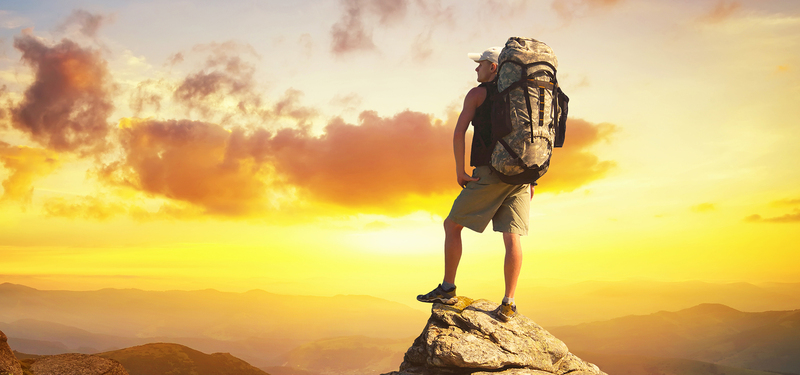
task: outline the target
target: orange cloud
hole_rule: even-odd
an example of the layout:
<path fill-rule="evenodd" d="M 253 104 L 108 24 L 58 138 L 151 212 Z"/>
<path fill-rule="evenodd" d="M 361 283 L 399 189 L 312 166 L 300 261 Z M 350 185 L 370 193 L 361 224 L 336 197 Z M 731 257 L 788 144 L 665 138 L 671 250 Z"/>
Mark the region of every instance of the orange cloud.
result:
<path fill-rule="evenodd" d="M 600 9 L 610 8 L 622 2 L 622 0 L 554 0 L 551 4 L 551 8 L 556 12 L 559 17 L 566 21 L 570 21 L 574 18 L 590 14 Z"/>
<path fill-rule="evenodd" d="M 441 193 L 454 189 L 452 150 L 452 129 L 422 113 L 405 111 L 389 118 L 380 117 L 373 112 L 365 111 L 359 117 L 359 125 L 348 124 L 339 119 L 333 121 L 326 126 L 324 135 L 312 138 L 303 129 L 286 129 L 276 134 L 272 141 L 273 154 L 276 171 L 294 185 L 306 188 L 309 194 L 320 200 L 351 207 L 358 207 L 372 211 L 384 211 L 397 205 L 410 195 L 428 195 Z M 406 207 L 401 210 L 413 211 L 423 207 Z"/>
<path fill-rule="evenodd" d="M 742 5 L 737 1 L 719 0 L 710 11 L 710 12 L 701 17 L 702 21 L 710 23 L 718 23 L 723 21 L 731 17 Z"/>
<path fill-rule="evenodd" d="M 10 173 L 7 179 L 2 182 L 4 191 L 0 201 L 15 201 L 25 203 L 30 203 L 32 198 L 34 188 L 33 181 L 37 178 L 47 176 L 59 166 L 58 156 L 55 152 L 44 149 L 21 146 L 12 146 L 4 142 L 0 141 L 0 162 Z"/>
<path fill-rule="evenodd" d="M 428 196 L 453 189 L 451 147 L 452 129 L 424 114 L 408 111 L 384 119 L 372 112 L 362 112 L 359 125 L 348 124 L 337 118 L 328 124 L 321 136 L 313 136 L 308 127 L 285 128 L 273 133 L 262 128 L 249 132 L 239 127 L 229 131 L 216 124 L 184 120 L 157 121 L 136 119 L 123 121 L 119 132 L 124 158 L 97 169 L 102 180 L 115 185 L 127 186 L 152 195 L 189 203 L 201 208 L 207 213 L 226 216 L 257 216 L 276 209 L 275 194 L 286 196 L 295 195 L 304 202 L 317 202 L 369 212 L 390 213 L 408 213 L 425 207 L 407 207 L 403 205 L 410 196 Z"/>
<path fill-rule="evenodd" d="M 268 167 L 263 161 L 255 161 L 252 156 L 229 147 L 232 133 L 219 125 L 187 120 L 170 120 L 166 121 L 126 119 L 122 122 L 119 136 L 124 154 L 122 159 L 104 166 L 97 171 L 101 179 L 112 184 L 131 187 L 149 194 L 189 203 L 201 207 L 208 213 L 229 216 L 246 216 L 265 209 Z M 258 138 L 261 131 L 252 136 Z M 233 132 L 242 133 L 240 128 Z"/>
<path fill-rule="evenodd" d="M 82 48 L 72 41 L 65 39 L 55 46 L 49 47 L 28 32 L 15 38 L 14 47 L 22 53 L 22 61 L 34 70 L 35 81 L 25 92 L 20 104 L 12 109 L 12 126 L 30 135 L 32 139 L 56 151 L 72 151 L 86 154 L 106 149 L 107 145 L 106 137 L 109 131 L 109 127 L 106 121 L 113 108 L 110 98 L 112 87 L 111 80 L 105 62 L 97 51 L 87 48 Z"/>
<path fill-rule="evenodd" d="M 320 136 L 313 135 L 308 126 L 285 128 L 272 132 L 262 128 L 249 131 L 242 128 L 227 130 L 220 125 L 205 122 L 182 120 L 127 119 L 121 123 L 120 136 L 124 157 L 97 170 L 103 181 L 120 186 L 127 186 L 151 195 L 191 204 L 205 213 L 232 217 L 261 216 L 291 204 L 295 211 L 299 206 L 333 206 L 359 212 L 399 215 L 430 208 L 431 200 L 419 199 L 458 193 L 453 175 L 452 127 L 423 113 L 405 111 L 391 117 L 382 117 L 371 111 L 361 112 L 358 124 L 349 124 L 338 118 L 331 121 Z M 570 120 L 566 147 L 558 154 L 543 186 L 545 192 L 571 191 L 586 183 L 603 177 L 615 163 L 599 160 L 589 149 L 598 142 L 609 139 L 616 127 L 609 124 L 595 125 L 582 120 Z"/>
<path fill-rule="evenodd" d="M 608 123 L 594 124 L 581 119 L 569 119 L 567 123 L 567 129 L 564 147 L 554 149 L 549 170 L 540 180 L 540 187 L 537 187 L 537 191 L 548 192 L 570 192 L 588 183 L 605 177 L 617 164 L 613 161 L 600 161 L 598 157 L 591 152 L 592 147 L 602 141 L 610 141 L 611 137 L 618 129 L 615 125 Z"/>

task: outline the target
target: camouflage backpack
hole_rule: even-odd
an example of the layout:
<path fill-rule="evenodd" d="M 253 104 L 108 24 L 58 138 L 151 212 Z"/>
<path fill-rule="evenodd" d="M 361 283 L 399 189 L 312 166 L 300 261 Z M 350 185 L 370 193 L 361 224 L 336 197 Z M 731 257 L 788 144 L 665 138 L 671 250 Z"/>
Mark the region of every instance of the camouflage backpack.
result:
<path fill-rule="evenodd" d="M 556 78 L 557 60 L 551 48 L 544 43 L 534 39 L 515 37 L 510 37 L 499 56 L 497 93 L 492 109 L 492 138 L 495 145 L 491 157 L 491 168 L 497 171 L 501 180 L 510 184 L 534 183 L 548 170 L 553 147 L 562 147 L 564 141 L 569 98 L 561 91 Z"/>

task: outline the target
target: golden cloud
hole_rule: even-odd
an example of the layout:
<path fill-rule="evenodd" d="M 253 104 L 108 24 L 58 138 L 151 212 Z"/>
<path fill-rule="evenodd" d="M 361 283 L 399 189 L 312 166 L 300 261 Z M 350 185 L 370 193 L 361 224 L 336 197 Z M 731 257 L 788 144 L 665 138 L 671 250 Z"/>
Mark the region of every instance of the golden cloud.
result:
<path fill-rule="evenodd" d="M 602 161 L 591 150 L 597 143 L 610 141 L 612 135 L 618 130 L 615 125 L 608 123 L 594 124 L 581 119 L 568 119 L 567 124 L 566 140 L 563 148 L 554 149 L 549 170 L 540 180 L 536 192 L 570 192 L 593 181 L 603 178 L 616 166 L 616 162 L 607 160 Z"/>
<path fill-rule="evenodd" d="M 84 196 L 80 197 L 69 198 L 61 197 L 54 197 L 45 201 L 43 207 L 44 211 L 47 216 L 58 217 L 79 218 L 99 220 L 107 220 L 115 216 L 128 212 L 128 207 L 120 203 L 110 201 L 102 196 Z"/>
<path fill-rule="evenodd" d="M 702 203 L 691 207 L 691 211 L 699 213 L 706 212 L 708 212 L 716 210 L 716 208 L 715 204 L 711 203 Z"/>
<path fill-rule="evenodd" d="M 800 209 L 795 209 L 793 213 L 787 214 L 781 216 L 775 217 L 765 218 L 758 214 L 754 214 L 749 216 L 744 219 L 747 222 L 753 222 L 776 223 L 789 223 L 800 222 Z"/>
<path fill-rule="evenodd" d="M 52 151 L 44 149 L 21 146 L 12 146 L 4 142 L 0 141 L 0 163 L 11 173 L 2 183 L 4 191 L 0 201 L 15 201 L 23 203 L 30 203 L 34 192 L 33 182 L 35 179 L 49 175 L 53 171 L 59 166 L 58 154 Z"/>

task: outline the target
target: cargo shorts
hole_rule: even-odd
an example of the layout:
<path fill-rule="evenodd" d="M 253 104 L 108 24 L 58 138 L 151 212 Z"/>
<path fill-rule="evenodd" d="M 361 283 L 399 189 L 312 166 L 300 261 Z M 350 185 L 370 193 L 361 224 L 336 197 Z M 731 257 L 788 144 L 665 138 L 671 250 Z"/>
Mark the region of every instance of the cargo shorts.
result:
<path fill-rule="evenodd" d="M 493 230 L 497 232 L 512 233 L 527 235 L 528 231 L 530 206 L 530 198 L 529 184 L 517 185 L 512 185 L 502 182 L 497 175 L 487 166 L 478 166 L 473 171 L 472 177 L 478 177 L 480 181 L 470 181 L 455 200 L 448 216 L 451 220 L 458 224 L 477 232 L 483 232 L 491 220 L 493 224 Z"/>

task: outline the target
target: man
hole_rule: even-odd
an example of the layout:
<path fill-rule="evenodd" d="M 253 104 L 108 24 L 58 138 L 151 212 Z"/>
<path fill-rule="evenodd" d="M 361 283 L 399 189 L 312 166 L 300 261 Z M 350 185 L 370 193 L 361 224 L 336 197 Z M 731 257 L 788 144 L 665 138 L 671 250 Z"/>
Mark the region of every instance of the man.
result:
<path fill-rule="evenodd" d="M 533 193 L 533 186 L 528 193 L 528 185 L 510 185 L 502 182 L 489 166 L 492 152 L 491 131 L 491 110 L 494 96 L 497 92 L 496 80 L 500 47 L 492 47 L 479 54 L 468 54 L 470 58 L 477 62 L 477 79 L 481 84 L 468 92 L 454 131 L 453 143 L 457 182 L 463 189 L 456 199 L 448 216 L 444 221 L 445 239 L 445 266 L 443 282 L 432 291 L 416 298 L 422 302 L 453 304 L 457 302 L 455 291 L 455 278 L 462 251 L 461 231 L 465 227 L 481 233 L 492 220 L 494 231 L 502 232 L 506 251 L 504 264 L 505 294 L 501 305 L 496 312 L 500 320 L 507 321 L 516 314 L 514 295 L 522 261 L 522 252 L 519 236 L 528 234 L 529 203 Z M 469 165 L 475 167 L 471 177 L 465 170 L 465 134 L 471 121 L 474 127 L 474 133 Z"/>

